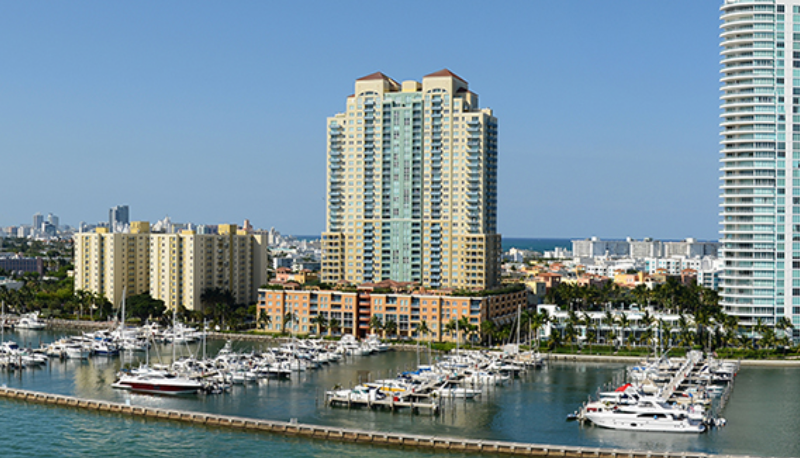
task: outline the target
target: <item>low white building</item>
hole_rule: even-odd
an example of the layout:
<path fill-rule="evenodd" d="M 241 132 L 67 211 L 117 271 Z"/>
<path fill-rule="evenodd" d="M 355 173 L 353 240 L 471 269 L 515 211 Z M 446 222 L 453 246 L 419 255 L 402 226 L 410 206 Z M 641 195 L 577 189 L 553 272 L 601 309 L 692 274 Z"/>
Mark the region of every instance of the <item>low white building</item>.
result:
<path fill-rule="evenodd" d="M 610 311 L 614 324 L 609 324 L 607 318 L 607 312 L 601 311 L 575 312 L 582 321 L 588 317 L 590 322 L 588 326 L 584 324 L 574 325 L 579 343 L 587 340 L 588 330 L 596 332 L 596 341 L 602 344 L 612 344 L 609 338 L 613 334 L 616 345 L 625 344 L 624 339 L 630 335 L 639 336 L 648 330 L 648 325 L 644 322 L 645 311 L 633 310 L 628 311 L 618 310 Z M 550 319 L 543 327 L 539 335 L 542 340 L 548 339 L 553 332 L 563 332 L 569 319 L 569 312 L 561 309 L 556 305 L 545 304 L 537 306 L 537 312 L 546 312 Z M 649 310 L 650 317 L 654 320 L 649 329 L 658 332 L 659 323 L 663 323 L 665 328 L 661 332 L 665 339 L 664 346 L 669 344 L 670 338 L 674 339 L 680 331 L 681 315 L 673 314 L 657 313 Z M 694 321 L 692 315 L 684 315 L 684 319 L 690 329 L 694 329 Z M 619 323 L 623 315 L 629 324 L 623 329 Z"/>

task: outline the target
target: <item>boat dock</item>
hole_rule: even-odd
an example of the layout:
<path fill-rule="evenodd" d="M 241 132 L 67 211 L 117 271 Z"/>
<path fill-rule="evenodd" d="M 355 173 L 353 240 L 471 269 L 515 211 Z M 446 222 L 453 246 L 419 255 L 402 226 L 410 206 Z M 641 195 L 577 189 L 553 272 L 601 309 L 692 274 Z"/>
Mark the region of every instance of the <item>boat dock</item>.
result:
<path fill-rule="evenodd" d="M 674 394 L 677 389 L 695 369 L 698 363 L 702 361 L 702 354 L 700 353 L 690 352 L 687 356 L 686 360 L 671 379 L 664 387 L 661 394 L 664 399 L 670 399 Z"/>
<path fill-rule="evenodd" d="M 392 410 L 407 408 L 411 409 L 412 414 L 423 410 L 436 415 L 440 409 L 440 405 L 434 402 L 425 402 L 418 399 L 415 402 L 414 396 L 392 396 L 390 395 L 383 399 L 375 399 L 357 400 L 349 395 L 337 395 L 333 393 L 326 394 L 326 402 L 331 406 L 363 407 L 370 408 L 382 408 Z"/>
<path fill-rule="evenodd" d="M 370 431 L 298 423 L 294 420 L 287 422 L 196 412 L 143 407 L 114 402 L 91 400 L 68 396 L 1 387 L 0 398 L 4 398 L 53 406 L 70 408 L 164 421 L 174 421 L 182 423 L 309 438 L 321 440 L 438 451 L 449 451 L 465 453 L 496 454 L 548 457 L 642 458 L 746 458 L 742 456 L 726 455 L 712 455 L 703 453 L 640 451 L 604 448 L 551 445 L 419 435 Z"/>
<path fill-rule="evenodd" d="M 429 382 L 419 387 L 419 392 L 406 391 L 400 392 L 384 392 L 385 397 L 380 399 L 370 396 L 365 397 L 361 396 L 353 396 L 352 391 L 348 390 L 344 393 L 336 391 L 330 391 L 326 392 L 326 403 L 330 406 L 345 406 L 349 408 L 357 407 L 365 407 L 370 409 L 377 408 L 381 408 L 394 411 L 400 409 L 411 409 L 411 413 L 418 413 L 422 410 L 434 415 L 438 414 L 441 409 L 441 404 L 433 401 L 429 392 L 435 386 L 435 382 Z M 441 402 L 441 397 L 437 399 Z"/>

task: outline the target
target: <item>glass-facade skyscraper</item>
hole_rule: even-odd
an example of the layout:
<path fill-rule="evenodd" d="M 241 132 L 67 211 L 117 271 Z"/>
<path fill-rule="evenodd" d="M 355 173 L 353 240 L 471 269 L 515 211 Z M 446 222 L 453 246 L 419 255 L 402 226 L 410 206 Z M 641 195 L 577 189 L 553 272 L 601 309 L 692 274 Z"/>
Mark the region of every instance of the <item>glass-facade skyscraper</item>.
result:
<path fill-rule="evenodd" d="M 727 313 L 738 316 L 742 325 L 753 326 L 759 320 L 771 326 L 784 316 L 800 327 L 800 0 L 725 0 L 721 8 L 721 181 L 722 257 L 725 265 L 720 284 L 721 304 Z"/>
<path fill-rule="evenodd" d="M 354 94 L 347 97 L 346 110 L 327 119 L 327 198 L 326 231 L 322 236 L 322 280 L 329 283 L 342 281 L 354 284 L 387 280 L 418 283 L 432 288 L 483 289 L 499 285 L 500 236 L 497 232 L 497 120 L 490 109 L 479 109 L 477 94 L 469 90 L 467 82 L 446 69 L 424 76 L 421 83 L 407 80 L 401 84 L 381 73 L 375 73 L 356 80 Z"/>

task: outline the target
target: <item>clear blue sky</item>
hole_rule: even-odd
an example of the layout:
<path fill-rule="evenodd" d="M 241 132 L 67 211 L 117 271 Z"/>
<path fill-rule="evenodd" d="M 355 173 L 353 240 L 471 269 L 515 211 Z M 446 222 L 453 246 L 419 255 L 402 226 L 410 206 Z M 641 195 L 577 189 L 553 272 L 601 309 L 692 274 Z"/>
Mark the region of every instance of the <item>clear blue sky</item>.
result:
<path fill-rule="evenodd" d="M 154 221 L 168 215 L 175 221 L 213 224 L 250 219 L 256 227 L 275 227 L 285 233 L 314 234 L 324 230 L 325 196 L 325 118 L 342 110 L 357 78 L 379 70 L 399 81 L 447 68 L 464 78 L 499 119 L 499 230 L 505 236 L 546 237 L 599 237 L 716 238 L 718 229 L 719 0 L 644 0 L 575 1 L 245 2 L 176 1 L 164 2 L 22 2 L 2 0 L 0 4 L 0 155 L 1 184 L 0 226 L 30 223 L 32 214 L 54 212 L 67 224 L 105 220 L 109 206 L 130 204 L 132 219 Z"/>

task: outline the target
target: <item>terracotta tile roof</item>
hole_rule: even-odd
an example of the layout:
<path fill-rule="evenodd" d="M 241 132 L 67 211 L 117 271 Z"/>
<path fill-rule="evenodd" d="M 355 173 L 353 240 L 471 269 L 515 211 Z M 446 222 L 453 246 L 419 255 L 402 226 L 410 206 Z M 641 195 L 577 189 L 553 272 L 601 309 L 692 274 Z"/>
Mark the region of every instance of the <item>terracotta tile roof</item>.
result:
<path fill-rule="evenodd" d="M 379 79 L 387 80 L 391 80 L 391 78 L 384 74 L 380 72 L 376 72 L 371 74 L 357 79 L 356 81 L 381 80 Z"/>
<path fill-rule="evenodd" d="M 457 79 L 465 83 L 467 83 L 467 81 L 453 73 L 449 70 L 448 69 L 444 69 L 424 76 L 424 78 L 433 77 L 452 77 Z"/>

